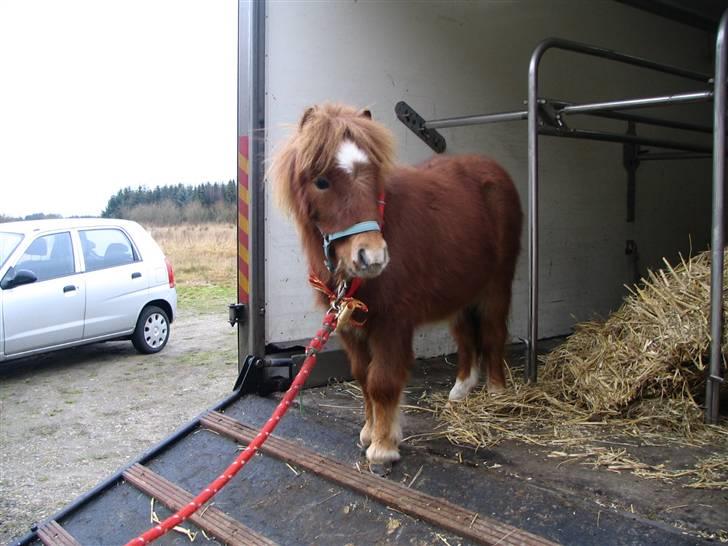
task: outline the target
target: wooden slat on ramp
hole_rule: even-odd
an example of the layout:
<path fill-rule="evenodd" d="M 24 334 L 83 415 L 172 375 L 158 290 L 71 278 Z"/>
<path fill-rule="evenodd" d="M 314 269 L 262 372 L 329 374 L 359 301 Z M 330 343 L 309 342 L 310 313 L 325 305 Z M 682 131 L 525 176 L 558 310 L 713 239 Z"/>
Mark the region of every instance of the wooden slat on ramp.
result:
<path fill-rule="evenodd" d="M 51 520 L 40 527 L 37 532 L 38 533 L 38 537 L 45 546 L 81 546 L 79 542 L 59 524 L 55 520 Z"/>
<path fill-rule="evenodd" d="M 328 458 L 294 443 L 271 435 L 260 449 L 265 454 L 294 464 L 333 482 L 363 494 L 386 505 L 480 544 L 511 546 L 554 546 L 551 541 L 509 525 L 501 523 L 443 499 L 426 494 L 368 472 L 363 473 L 336 460 Z M 248 443 L 258 434 L 256 430 L 218 412 L 212 412 L 201 419 L 201 425 L 244 444 Z"/>
<path fill-rule="evenodd" d="M 209 534 L 230 546 L 275 546 L 275 543 L 253 531 L 217 508 L 210 506 L 202 508 L 188 519 Z M 194 496 L 188 492 L 142 465 L 136 464 L 123 473 L 125 480 L 147 494 L 157 499 L 172 510 L 178 510 L 193 500 Z"/>

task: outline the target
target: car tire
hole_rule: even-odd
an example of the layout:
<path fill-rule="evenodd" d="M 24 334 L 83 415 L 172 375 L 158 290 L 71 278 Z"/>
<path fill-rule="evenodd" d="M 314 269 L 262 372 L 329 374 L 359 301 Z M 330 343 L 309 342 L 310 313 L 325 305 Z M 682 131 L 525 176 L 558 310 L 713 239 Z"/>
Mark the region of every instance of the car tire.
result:
<path fill-rule="evenodd" d="M 165 346 L 169 338 L 170 332 L 170 325 L 167 313 L 162 309 L 156 306 L 151 305 L 144 308 L 140 314 L 133 334 L 131 340 L 135 348 L 142 354 L 152 354 L 161 351 Z"/>

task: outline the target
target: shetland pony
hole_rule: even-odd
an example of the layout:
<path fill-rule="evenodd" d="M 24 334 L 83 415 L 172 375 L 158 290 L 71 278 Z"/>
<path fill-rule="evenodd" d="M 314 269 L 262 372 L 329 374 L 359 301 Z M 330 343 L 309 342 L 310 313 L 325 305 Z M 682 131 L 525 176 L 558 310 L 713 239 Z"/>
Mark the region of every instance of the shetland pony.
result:
<path fill-rule="evenodd" d="M 307 108 L 294 132 L 274 156 L 269 172 L 280 207 L 294 219 L 312 273 L 333 289 L 340 283 L 359 276 L 364 280 L 356 295 L 369 309 L 364 326 L 345 328 L 339 332 L 355 379 L 360 383 L 364 397 L 365 421 L 359 437 L 370 463 L 388 463 L 399 459 L 398 446 L 402 438 L 399 403 L 414 358 L 412 345 L 415 328 L 424 323 L 449 319 L 458 348 L 457 379 L 449 394 L 450 401 L 463 399 L 478 383 L 481 363 L 486 372 L 489 393 L 505 389 L 503 357 L 512 282 L 520 244 L 522 214 L 518 194 L 508 174 L 495 161 L 474 155 L 438 156 L 416 167 L 394 165 L 394 138 L 384 126 L 372 120 L 370 111 L 329 103 Z M 331 239 L 325 256 L 323 244 L 326 235 Z M 382 199 L 387 203 L 382 214 L 380 208 Z M 329 305 L 325 295 L 320 303 Z"/>

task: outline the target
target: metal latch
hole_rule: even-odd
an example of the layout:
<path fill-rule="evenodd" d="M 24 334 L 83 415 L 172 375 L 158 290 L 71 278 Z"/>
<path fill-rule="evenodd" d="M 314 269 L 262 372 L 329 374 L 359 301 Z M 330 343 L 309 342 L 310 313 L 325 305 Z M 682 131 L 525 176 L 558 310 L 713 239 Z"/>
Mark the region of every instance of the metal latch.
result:
<path fill-rule="evenodd" d="M 248 312 L 247 311 L 247 305 L 242 303 L 236 303 L 232 304 L 229 304 L 228 308 L 229 312 L 229 316 L 228 321 L 232 327 L 236 324 L 245 324 L 247 321 Z"/>

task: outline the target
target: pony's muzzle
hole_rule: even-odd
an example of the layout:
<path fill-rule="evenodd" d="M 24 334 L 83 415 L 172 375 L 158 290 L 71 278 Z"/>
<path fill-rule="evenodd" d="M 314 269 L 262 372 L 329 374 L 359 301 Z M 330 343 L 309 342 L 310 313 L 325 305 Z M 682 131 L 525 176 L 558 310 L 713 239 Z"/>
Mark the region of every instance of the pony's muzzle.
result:
<path fill-rule="evenodd" d="M 377 244 L 373 244 L 369 241 L 356 242 L 352 245 L 351 254 L 351 261 L 353 265 L 353 272 L 356 276 L 366 278 L 372 278 L 378 276 L 382 272 L 389 262 L 389 256 L 386 242 L 380 236 Z"/>

